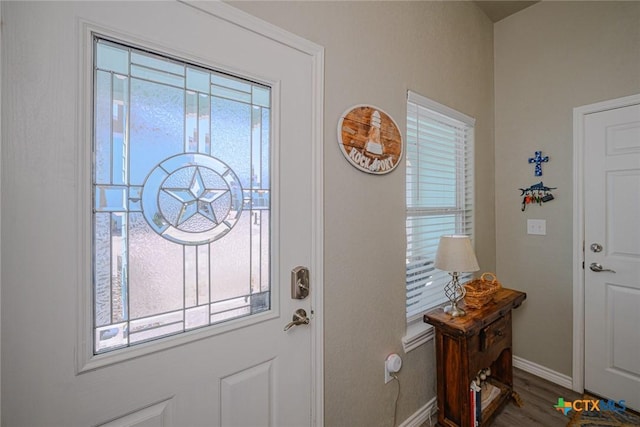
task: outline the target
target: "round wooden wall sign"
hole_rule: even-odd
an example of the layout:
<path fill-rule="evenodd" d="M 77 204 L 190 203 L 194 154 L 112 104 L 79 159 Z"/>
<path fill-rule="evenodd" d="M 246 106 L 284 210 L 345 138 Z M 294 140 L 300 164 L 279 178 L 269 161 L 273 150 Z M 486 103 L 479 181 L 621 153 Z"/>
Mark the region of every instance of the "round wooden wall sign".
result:
<path fill-rule="evenodd" d="M 341 150 L 348 161 L 357 168 L 365 172 L 373 174 L 385 174 L 390 172 L 397 166 L 401 159 L 403 151 L 402 137 L 398 127 L 394 120 L 382 110 L 373 106 L 357 105 L 347 110 L 341 117 L 338 124 L 338 140 Z"/>

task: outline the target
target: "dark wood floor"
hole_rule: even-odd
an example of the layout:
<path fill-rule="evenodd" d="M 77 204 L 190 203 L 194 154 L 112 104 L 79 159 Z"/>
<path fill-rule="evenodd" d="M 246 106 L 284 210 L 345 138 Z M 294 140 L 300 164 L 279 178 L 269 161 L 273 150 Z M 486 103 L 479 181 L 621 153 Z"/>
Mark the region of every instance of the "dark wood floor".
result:
<path fill-rule="evenodd" d="M 496 427 L 511 427 L 515 426 L 526 427 L 531 426 L 558 427 L 567 425 L 569 418 L 554 408 L 560 396 L 566 401 L 570 401 L 580 398 L 581 394 L 565 388 L 518 369 L 514 369 L 514 387 L 524 402 L 524 406 L 520 409 L 511 401 L 499 414 L 492 425 Z"/>
<path fill-rule="evenodd" d="M 581 394 L 565 388 L 518 369 L 514 369 L 514 389 L 520 396 L 524 404 L 523 408 L 517 407 L 512 401 L 499 413 L 492 424 L 492 427 L 565 427 L 569 421 L 569 417 L 565 416 L 554 408 L 560 396 L 568 402 L 580 398 Z M 420 427 L 430 427 L 428 421 Z M 434 426 L 437 418 L 433 417 Z"/>

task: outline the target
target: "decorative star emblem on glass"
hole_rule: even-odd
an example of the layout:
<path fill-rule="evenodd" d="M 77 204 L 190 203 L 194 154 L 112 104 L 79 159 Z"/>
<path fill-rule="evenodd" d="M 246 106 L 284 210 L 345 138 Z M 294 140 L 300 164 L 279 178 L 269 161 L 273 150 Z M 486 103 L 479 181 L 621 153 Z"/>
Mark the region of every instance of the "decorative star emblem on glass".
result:
<path fill-rule="evenodd" d="M 205 184 L 200 171 L 200 167 L 196 167 L 193 172 L 191 182 L 188 188 L 163 188 L 162 190 L 167 193 L 180 202 L 182 206 L 173 225 L 178 227 L 198 213 L 216 225 L 220 223 L 216 217 L 213 203 L 228 192 L 230 188 L 207 188 Z"/>

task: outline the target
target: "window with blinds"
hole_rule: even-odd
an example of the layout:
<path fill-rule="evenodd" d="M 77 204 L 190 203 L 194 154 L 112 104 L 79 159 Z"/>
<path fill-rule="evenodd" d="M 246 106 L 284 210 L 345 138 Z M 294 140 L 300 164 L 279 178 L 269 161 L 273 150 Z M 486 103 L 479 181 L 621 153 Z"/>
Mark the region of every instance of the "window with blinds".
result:
<path fill-rule="evenodd" d="M 415 320 L 427 309 L 446 301 L 443 288 L 450 279 L 448 272 L 435 269 L 433 265 L 440 236 L 447 234 L 463 234 L 473 236 L 473 135 L 475 119 L 412 92 L 408 92 L 406 152 L 406 290 L 407 299 L 406 312 L 408 321 Z M 469 275 L 462 275 L 460 281 L 466 281 Z"/>

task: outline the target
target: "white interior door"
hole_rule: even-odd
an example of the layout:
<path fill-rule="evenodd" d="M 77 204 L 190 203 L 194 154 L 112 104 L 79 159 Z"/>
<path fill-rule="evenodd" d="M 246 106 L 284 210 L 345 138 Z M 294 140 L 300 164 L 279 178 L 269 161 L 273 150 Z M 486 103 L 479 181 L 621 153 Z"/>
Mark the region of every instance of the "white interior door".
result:
<path fill-rule="evenodd" d="M 322 49 L 290 35 L 287 42 L 278 41 L 276 28 L 267 38 L 251 27 L 261 24 L 223 4 L 163 2 L 3 2 L 3 51 L 2 310 L 2 424 L 17 426 L 302 426 L 315 424 L 317 377 L 318 290 L 321 276 L 318 201 L 318 124 Z M 305 266 L 311 269 L 311 295 L 303 300 L 291 299 L 291 268 Z M 297 309 L 305 310 L 312 323 L 283 330 Z M 226 128 L 236 122 L 248 123 L 241 138 Z M 106 242 L 92 238 L 94 231 L 105 229 Z M 230 113 L 222 103 L 240 106 Z M 103 149 L 107 160 L 92 157 Z"/>
<path fill-rule="evenodd" d="M 625 400 L 628 407 L 639 409 L 640 405 L 640 149 L 640 105 L 633 105 L 585 115 L 584 136 L 584 162 L 585 275 L 585 389 L 607 398 L 617 400 Z"/>

